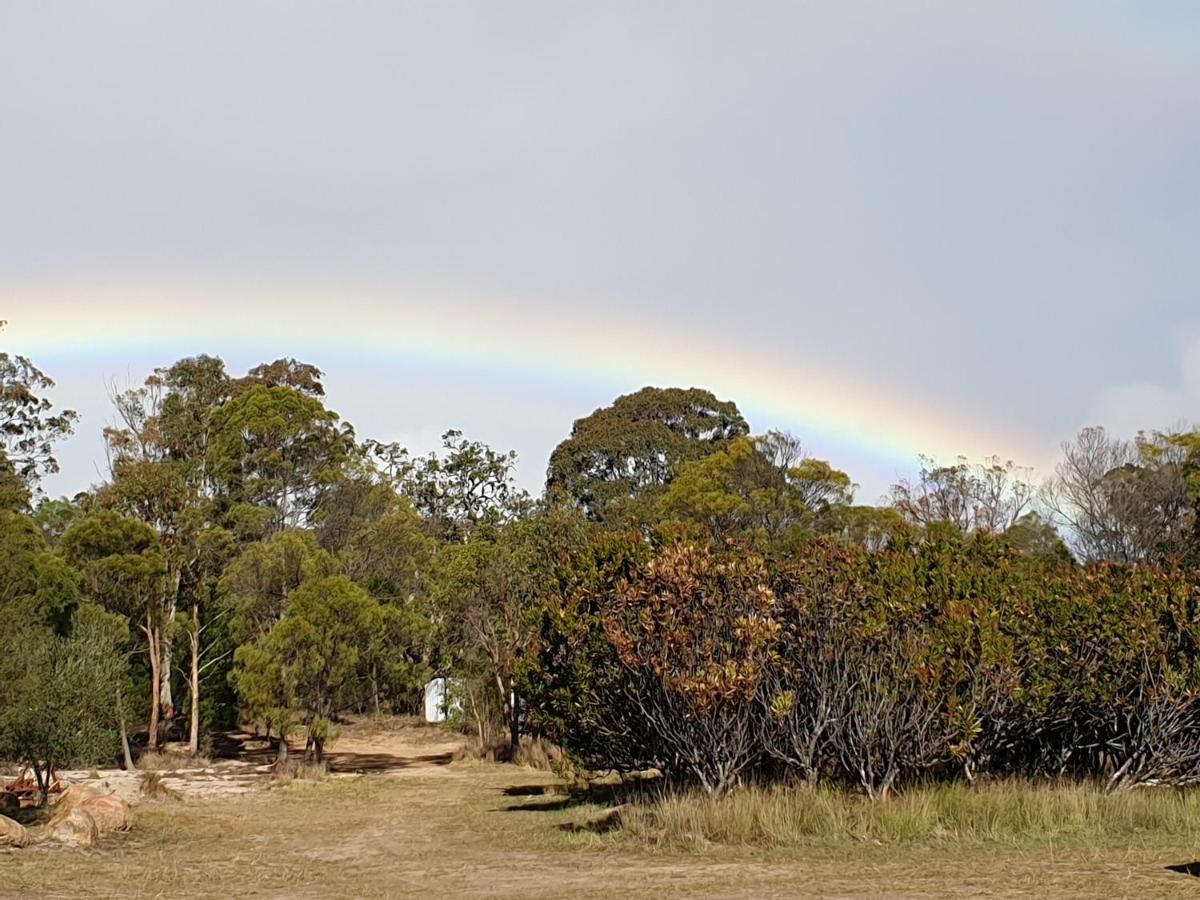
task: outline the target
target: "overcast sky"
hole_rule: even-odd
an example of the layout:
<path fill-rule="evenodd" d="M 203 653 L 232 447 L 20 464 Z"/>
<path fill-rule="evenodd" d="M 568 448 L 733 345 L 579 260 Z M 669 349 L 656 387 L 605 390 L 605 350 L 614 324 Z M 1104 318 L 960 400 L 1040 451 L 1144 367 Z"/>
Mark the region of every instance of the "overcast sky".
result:
<path fill-rule="evenodd" d="M 620 347 L 623 332 L 691 358 L 679 375 L 709 387 L 765 385 L 773 367 L 826 374 L 821 402 L 856 405 L 850 424 L 816 420 L 801 379 L 780 396 L 735 396 L 757 430 L 785 426 L 860 481 L 867 502 L 916 459 L 898 460 L 896 445 L 942 455 L 976 450 L 986 426 L 990 451 L 1045 466 L 1058 442 L 1091 422 L 1127 431 L 1197 418 L 1200 396 L 1200 4 L 1189 2 L 666 2 L 77 2 L 0 2 L 0 317 L 10 321 L 2 347 L 31 354 L 60 383 L 56 399 L 86 414 L 49 489 L 68 493 L 96 480 L 107 378 L 134 379 L 184 353 L 216 352 L 241 369 L 279 348 L 265 328 L 250 334 L 226 306 L 214 323 L 203 299 L 235 284 L 243 309 L 277 314 L 302 353 L 329 371 L 330 402 L 365 434 L 428 446 L 446 426 L 521 452 L 521 480 L 536 488 L 550 450 L 575 418 L 665 371 L 633 353 L 591 378 L 587 363 L 571 364 L 571 325 Z M 442 302 L 447 320 L 480 340 L 537 339 L 552 322 L 555 346 L 519 371 L 470 354 L 422 353 L 412 335 L 381 353 L 409 309 Z M 865 395 L 879 397 L 880 413 L 902 404 L 917 428 L 930 417 L 929 441 L 893 438 Z M 331 299 L 326 314 L 294 321 L 288 287 L 321 283 Z M 325 341 L 327 317 L 362 330 L 371 354 Z M 724 349 L 762 371 L 741 381 L 713 362 Z M 79 304 L 101 305 L 105 327 L 59 339 L 80 326 Z M 146 293 L 167 316 L 146 322 Z"/>

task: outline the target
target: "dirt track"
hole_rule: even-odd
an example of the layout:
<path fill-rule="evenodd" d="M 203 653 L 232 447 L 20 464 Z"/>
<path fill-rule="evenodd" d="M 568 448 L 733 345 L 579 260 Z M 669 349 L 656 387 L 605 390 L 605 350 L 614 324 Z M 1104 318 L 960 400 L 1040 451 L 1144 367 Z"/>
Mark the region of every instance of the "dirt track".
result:
<path fill-rule="evenodd" d="M 769 854 L 715 847 L 695 852 L 657 852 L 629 842 L 569 830 L 603 814 L 602 807 L 574 805 L 568 798 L 539 790 L 554 780 L 544 772 L 454 760 L 457 745 L 436 731 L 350 734 L 340 741 L 333 759 L 335 772 L 366 772 L 361 778 L 346 774 L 327 783 L 257 790 L 249 794 L 143 804 L 138 810 L 138 828 L 128 836 L 110 837 L 102 850 L 90 853 L 45 849 L 0 855 L 0 897 L 237 897 L 242 898 L 423 897 L 600 898 L 755 897 L 1196 896 L 1200 881 L 1165 870 L 1166 864 L 1189 862 L 1200 854 L 1185 847 L 1150 845 L 1089 854 L 1047 847 L 1021 851 L 992 847 L 861 847 Z"/>

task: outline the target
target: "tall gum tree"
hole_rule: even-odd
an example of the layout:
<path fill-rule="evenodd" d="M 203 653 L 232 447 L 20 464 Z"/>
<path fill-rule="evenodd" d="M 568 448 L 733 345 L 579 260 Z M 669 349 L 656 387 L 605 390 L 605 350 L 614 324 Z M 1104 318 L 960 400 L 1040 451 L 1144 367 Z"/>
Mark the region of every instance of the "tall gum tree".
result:
<path fill-rule="evenodd" d="M 723 448 L 733 439 L 748 434 L 748 425 L 733 402 L 718 400 L 711 392 L 697 388 L 647 388 L 618 398 L 610 405 L 574 422 L 570 436 L 556 447 L 549 460 L 546 491 L 565 495 L 583 507 L 592 519 L 612 522 L 627 518 L 640 499 L 657 497 L 685 463 L 695 461 Z"/>
<path fill-rule="evenodd" d="M 232 503 L 253 509 L 260 515 L 264 534 L 308 524 L 324 489 L 337 478 L 355 450 L 353 430 L 317 398 L 287 385 L 270 386 L 257 384 L 215 410 L 210 421 L 211 439 L 207 454 L 208 473 L 216 489 Z"/>
<path fill-rule="evenodd" d="M 204 421 L 211 410 L 199 407 L 224 395 L 224 388 L 212 386 L 223 384 L 223 363 L 210 357 L 183 360 L 170 367 L 157 369 L 141 386 L 111 393 L 117 422 L 104 430 L 111 479 L 96 495 L 100 503 L 145 522 L 157 533 L 166 564 L 163 604 L 167 625 L 160 639 L 159 703 L 170 719 L 175 715 L 172 675 L 174 633 L 171 626 L 180 610 L 187 609 L 198 618 L 200 598 L 195 592 L 199 537 L 211 526 L 212 503 L 206 495 L 203 464 L 197 453 L 205 445 Z M 193 390 L 195 378 L 205 383 L 203 390 Z M 198 710 L 190 710 L 193 731 Z M 197 429 L 187 427 L 194 421 Z"/>
<path fill-rule="evenodd" d="M 52 448 L 56 442 L 70 436 L 79 415 L 72 410 L 54 411 L 52 403 L 43 393 L 54 388 L 54 382 L 27 357 L 0 351 L 0 491 L 9 496 L 7 505 L 12 505 L 14 500 L 23 508 L 37 488 L 42 476 L 58 472 L 59 466 Z M 21 486 L 29 493 L 22 498 Z M 0 331 L 7 323 L 0 319 Z"/>

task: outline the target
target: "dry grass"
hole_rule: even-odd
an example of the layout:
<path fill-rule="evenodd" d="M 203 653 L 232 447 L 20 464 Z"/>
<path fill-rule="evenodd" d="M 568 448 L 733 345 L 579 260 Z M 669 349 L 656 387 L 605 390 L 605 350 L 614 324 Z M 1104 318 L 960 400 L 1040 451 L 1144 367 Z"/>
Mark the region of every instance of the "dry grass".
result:
<path fill-rule="evenodd" d="M 377 738 L 391 738 L 402 737 L 407 744 L 415 746 L 427 743 L 444 743 L 448 736 L 456 734 L 443 725 L 426 722 L 423 717 L 411 715 L 380 714 L 374 715 L 351 716 L 337 725 L 334 738 L 327 745 L 332 751 L 336 751 L 340 742 L 347 740 L 365 742 Z M 304 729 L 297 729 L 293 739 L 298 743 L 303 743 Z"/>
<path fill-rule="evenodd" d="M 540 737 L 522 736 L 517 752 L 513 753 L 507 736 L 497 736 L 482 744 L 476 736 L 465 737 L 464 745 L 456 758 L 491 763 L 506 762 L 537 771 L 552 773 L 566 781 L 575 780 L 579 774 L 563 750 L 557 745 Z"/>
<path fill-rule="evenodd" d="M 518 749 L 512 760 L 514 764 L 540 771 L 551 772 L 566 780 L 573 780 L 578 773 L 568 757 L 558 745 L 539 737 L 523 736 Z"/>
<path fill-rule="evenodd" d="M 139 778 L 139 786 L 141 794 L 148 799 L 156 799 L 177 800 L 181 797 L 179 793 L 165 784 L 160 771 L 145 771 Z"/>
<path fill-rule="evenodd" d="M 177 771 L 181 769 L 189 769 L 204 768 L 211 765 L 211 761 L 207 756 L 167 751 L 159 751 L 149 750 L 142 753 L 136 761 L 136 767 L 143 771 Z"/>
<path fill-rule="evenodd" d="M 748 787 L 718 799 L 699 794 L 665 794 L 630 805 L 622 812 L 625 832 L 661 844 L 689 845 L 722 844 L 774 848 L 860 842 L 884 843 L 931 842 L 938 844 L 990 842 L 1018 846 L 1062 841 L 1084 846 L 1101 846 L 1146 835 L 1200 839 L 1200 790 L 1144 789 L 1106 795 L 1098 785 L 1071 783 L 1037 785 L 1010 781 L 976 785 L 953 784 L 919 787 L 879 803 L 824 787 Z"/>
<path fill-rule="evenodd" d="M 277 764 L 272 772 L 276 783 L 286 784 L 295 781 L 308 782 L 319 782 L 327 780 L 330 775 L 328 767 L 325 763 L 319 763 L 307 761 L 301 757 L 291 759 L 285 764 L 281 766 Z"/>
<path fill-rule="evenodd" d="M 636 812 L 623 805 L 624 826 L 600 834 L 583 826 L 612 818 L 612 807 L 626 799 L 623 785 L 565 788 L 545 773 L 511 765 L 415 762 L 391 774 L 292 782 L 248 794 L 178 802 L 149 801 L 137 807 L 133 832 L 103 836 L 99 851 L 82 852 L 46 847 L 0 853 L 0 897 L 79 898 L 323 898 L 340 896 L 372 898 L 489 896 L 525 900 L 572 897 L 624 900 L 714 896 L 739 899 L 801 896 L 940 897 L 1027 896 L 1048 897 L 1194 897 L 1197 880 L 1165 869 L 1198 858 L 1192 795 L 1182 795 L 1173 808 L 1165 796 L 1106 798 L 1084 787 L 1053 798 L 1003 785 L 985 788 L 979 799 L 924 792 L 876 808 L 840 796 L 823 821 L 843 826 L 841 835 L 778 840 L 767 850 L 761 842 L 712 843 L 663 841 L 668 806 L 680 814 L 700 802 L 693 798 L 640 802 Z M 762 832 L 768 805 L 786 822 L 781 804 L 801 801 L 760 793 L 729 797 Z M 1029 834 L 1062 834 L 1054 843 L 1027 838 L 1006 844 L 993 836 L 1011 833 L 1023 816 Z M 956 836 L 930 836 L 930 819 L 959 828 Z M 418 742 L 407 751 L 414 760 L 429 758 Z M 1128 835 L 1106 845 L 1103 836 Z"/>

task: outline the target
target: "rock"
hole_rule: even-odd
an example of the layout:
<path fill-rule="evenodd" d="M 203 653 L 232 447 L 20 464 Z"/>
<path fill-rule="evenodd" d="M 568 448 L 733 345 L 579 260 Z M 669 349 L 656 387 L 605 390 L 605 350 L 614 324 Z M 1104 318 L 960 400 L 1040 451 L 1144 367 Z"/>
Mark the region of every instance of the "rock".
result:
<path fill-rule="evenodd" d="M 77 847 L 94 847 L 98 841 L 100 833 L 90 813 L 78 806 L 67 811 L 64 815 L 56 815 L 47 826 L 47 836 L 52 840 Z"/>
<path fill-rule="evenodd" d="M 63 790 L 53 805 L 55 819 L 63 817 L 78 805 L 85 800 L 102 796 L 96 789 L 88 785 L 80 783 L 73 783 Z"/>
<path fill-rule="evenodd" d="M 132 816 L 129 804 L 116 795 L 107 795 L 96 797 L 89 797 L 79 802 L 75 808 L 86 811 L 91 816 L 100 832 L 113 831 L 128 831 L 132 826 Z"/>
<path fill-rule="evenodd" d="M 19 823 L 0 814 L 0 847 L 24 847 L 28 845 L 30 839 L 28 830 Z"/>

